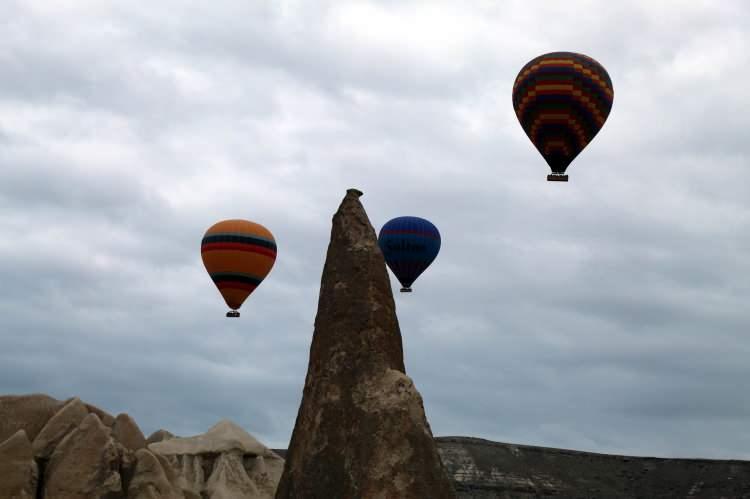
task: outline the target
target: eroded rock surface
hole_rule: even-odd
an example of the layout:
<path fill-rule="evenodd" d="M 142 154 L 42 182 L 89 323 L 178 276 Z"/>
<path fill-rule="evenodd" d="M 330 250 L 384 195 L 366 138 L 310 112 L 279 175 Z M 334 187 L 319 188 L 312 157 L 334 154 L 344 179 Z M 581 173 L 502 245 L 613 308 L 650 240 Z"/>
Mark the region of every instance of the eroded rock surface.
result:
<path fill-rule="evenodd" d="M 20 430 L 24 430 L 29 440 L 33 441 L 47 422 L 62 406 L 62 402 L 43 394 L 32 394 L 28 395 L 12 395 L 0 396 L 0 443 Z"/>
<path fill-rule="evenodd" d="M 211 428 L 204 434 L 191 437 L 176 437 L 147 445 L 149 449 L 164 455 L 201 454 L 229 452 L 235 450 L 241 451 L 241 454 L 266 455 L 271 451 L 240 427 L 228 420 L 222 420 Z"/>
<path fill-rule="evenodd" d="M 17 499 L 35 499 L 38 479 L 38 469 L 33 457 L 32 445 L 27 436 L 25 430 L 19 430 L 0 444 L 0 498 Z"/>
<path fill-rule="evenodd" d="M 175 437 L 175 435 L 168 431 L 163 429 L 161 429 L 152 433 L 146 440 L 146 445 L 157 442 L 170 439 Z"/>
<path fill-rule="evenodd" d="M 750 499 L 750 462 L 733 460 L 675 459 L 613 455 L 496 442 L 470 437 L 438 437 L 437 440 L 444 464 L 454 478 L 458 499 L 538 499 L 547 498 L 668 499 Z"/>
<path fill-rule="evenodd" d="M 89 414 L 85 405 L 79 398 L 75 397 L 68 402 L 50 418 L 33 441 L 32 445 L 35 457 L 46 459 L 51 455 L 57 445 L 69 433 L 79 426 L 85 417 Z"/>
<path fill-rule="evenodd" d="M 206 489 L 211 499 L 230 499 L 244 497 L 260 498 L 260 491 L 252 479 L 248 475 L 243 465 L 243 457 L 241 452 L 236 451 L 222 453 L 214 463 L 213 470 L 206 484 Z"/>
<path fill-rule="evenodd" d="M 273 499 L 283 468 L 283 460 L 240 427 L 228 420 L 222 420 L 204 434 L 191 437 L 175 437 L 149 444 L 148 449 L 158 455 L 162 455 L 184 480 L 184 489 L 210 499 L 242 498 L 253 499 Z"/>
<path fill-rule="evenodd" d="M 114 418 L 104 411 L 73 397 L 61 402 L 44 395 L 0 396 L 0 429 L 6 433 L 13 429 L 18 429 L 0 442 L 0 499 L 34 499 L 41 497 L 52 499 L 273 499 L 283 468 L 284 460 L 230 420 L 221 421 L 204 434 L 187 438 L 180 438 L 165 430 L 157 430 L 146 440 L 136 422 L 128 415 L 123 413 Z M 30 441 L 26 428 L 36 437 Z M 100 414 L 110 423 L 106 424 L 99 418 Z"/>
<path fill-rule="evenodd" d="M 87 409 L 89 413 L 96 414 L 100 421 L 106 426 L 110 428 L 114 425 L 115 419 L 112 415 L 96 406 L 88 403 L 85 403 Z"/>
<path fill-rule="evenodd" d="M 140 449 L 135 452 L 136 465 L 134 475 L 127 490 L 127 499 L 185 499 L 185 494 L 179 482 L 179 478 L 167 461 L 162 457 L 146 449 Z"/>
<path fill-rule="evenodd" d="M 44 489 L 44 497 L 60 499 L 89 499 L 95 497 L 116 497 L 110 493 L 119 493 L 122 489 L 119 471 L 119 455 L 114 441 L 111 436 L 111 430 L 103 425 L 96 414 L 91 413 L 86 416 L 78 427 L 66 435 L 53 452 L 47 465 Z"/>
<path fill-rule="evenodd" d="M 451 484 L 442 466 L 425 414 L 421 397 L 405 373 L 401 337 L 390 283 L 375 233 L 359 200 L 360 192 L 350 189 L 333 218 L 330 244 L 323 272 L 308 369 L 301 403 L 276 499 L 345 499 L 360 498 L 439 499 L 455 497 Z"/>
<path fill-rule="evenodd" d="M 146 439 L 135 421 L 127 414 L 118 414 L 112 427 L 113 437 L 125 447 L 134 451 L 146 447 Z"/>

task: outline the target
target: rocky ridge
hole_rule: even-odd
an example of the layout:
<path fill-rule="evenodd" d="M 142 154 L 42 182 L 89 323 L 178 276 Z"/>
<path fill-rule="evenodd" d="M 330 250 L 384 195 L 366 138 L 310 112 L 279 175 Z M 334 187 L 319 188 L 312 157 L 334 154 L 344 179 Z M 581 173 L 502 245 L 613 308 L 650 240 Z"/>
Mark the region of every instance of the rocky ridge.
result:
<path fill-rule="evenodd" d="M 502 443 L 467 437 L 437 437 L 436 441 L 443 461 L 453 479 L 459 499 L 494 499 L 499 498 L 530 499 L 556 497 L 571 499 L 577 498 L 640 499 L 750 499 L 750 461 L 694 459 L 676 459 L 603 454 L 552 448 Z"/>
<path fill-rule="evenodd" d="M 159 430 L 146 439 L 133 419 L 125 413 L 115 417 L 77 398 L 59 401 L 44 394 L 0 396 L 0 499 L 233 499 L 273 499 L 283 467 L 283 459 L 264 446 L 241 428 L 228 421 L 221 421 L 205 434 L 186 438 L 175 437 L 164 430 Z"/>

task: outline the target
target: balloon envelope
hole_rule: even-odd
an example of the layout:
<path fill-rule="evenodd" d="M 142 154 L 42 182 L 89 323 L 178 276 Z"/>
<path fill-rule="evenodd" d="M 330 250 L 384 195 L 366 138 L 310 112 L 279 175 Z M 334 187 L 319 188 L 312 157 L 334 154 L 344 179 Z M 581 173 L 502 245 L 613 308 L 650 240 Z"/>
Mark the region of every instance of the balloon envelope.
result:
<path fill-rule="evenodd" d="M 441 244 L 440 234 L 435 226 L 427 220 L 417 217 L 406 216 L 395 218 L 386 223 L 381 229 L 378 239 L 379 246 L 385 258 L 386 263 L 403 286 L 402 291 L 407 291 L 420 274 L 428 267 L 438 254 Z"/>
<path fill-rule="evenodd" d="M 554 52 L 539 56 L 529 62 L 521 69 L 514 83 L 512 97 L 514 109 L 524 131 L 555 174 L 563 174 L 575 157 L 583 150 L 599 131 L 608 117 L 613 101 L 613 89 L 611 80 L 606 70 L 595 60 L 585 55 L 569 52 Z"/>
<path fill-rule="evenodd" d="M 234 310 L 239 309 L 245 300 L 265 278 L 275 263 L 276 255 L 276 244 L 272 233 L 260 224 L 244 220 L 225 220 L 215 224 L 206 231 L 201 244 L 201 255 L 205 268 L 229 307 Z"/>

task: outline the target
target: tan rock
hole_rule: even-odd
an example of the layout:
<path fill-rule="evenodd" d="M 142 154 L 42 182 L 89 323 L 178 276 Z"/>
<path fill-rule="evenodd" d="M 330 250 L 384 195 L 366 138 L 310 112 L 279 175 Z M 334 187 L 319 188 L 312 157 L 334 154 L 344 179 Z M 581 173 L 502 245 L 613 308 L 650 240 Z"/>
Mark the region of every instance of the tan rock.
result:
<path fill-rule="evenodd" d="M 220 454 L 214 465 L 213 471 L 206 483 L 205 489 L 208 493 L 209 499 L 235 499 L 239 498 L 256 499 L 273 499 L 273 496 L 265 495 L 261 495 L 257 487 L 247 474 L 243 464 L 242 452 L 235 450 Z"/>
<path fill-rule="evenodd" d="M 45 497 L 59 499 L 88 499 L 106 496 L 111 493 L 122 493 L 121 478 L 119 471 L 119 457 L 116 445 L 111 436 L 111 430 L 103 425 L 96 414 L 88 414 L 76 429 L 67 434 L 56 447 L 50 458 L 46 472 L 46 482 L 44 486 Z M 117 497 L 115 494 L 107 497 Z"/>
<path fill-rule="evenodd" d="M 32 394 L 30 395 L 12 395 L 0 396 L 0 441 L 4 441 L 19 430 L 24 429 L 28 438 L 33 441 L 47 422 L 63 405 L 60 401 L 43 394 Z"/>
<path fill-rule="evenodd" d="M 144 448 L 135 452 L 136 463 L 135 472 L 128 488 L 127 499 L 185 499 L 185 495 L 178 483 L 178 477 L 168 462 L 161 457 Z"/>
<path fill-rule="evenodd" d="M 358 499 L 455 499 L 455 492 L 443 467 L 426 418 L 421 397 L 405 372 L 401 337 L 390 282 L 375 233 L 359 200 L 361 192 L 350 189 L 334 217 L 329 247 L 323 273 L 305 386 L 282 477 L 276 495 L 276 499 Z"/>
<path fill-rule="evenodd" d="M 56 414 L 51 417 L 33 441 L 32 446 L 35 457 L 47 459 L 52 453 L 56 445 L 70 432 L 79 426 L 79 425 L 88 414 L 85 404 L 78 398 L 74 397 L 67 402 Z"/>
<path fill-rule="evenodd" d="M 89 413 L 96 414 L 100 421 L 106 426 L 110 428 L 114 425 L 115 419 L 112 415 L 101 409 L 89 403 L 85 403 L 85 404 Z"/>
<path fill-rule="evenodd" d="M 206 478 L 204 470 L 204 461 L 203 456 L 186 454 L 187 455 L 171 455 L 166 457 L 185 481 L 184 488 L 194 493 L 199 496 L 204 491 L 205 487 Z M 213 469 L 213 461 L 216 459 L 209 459 L 205 464 L 209 470 Z"/>
<path fill-rule="evenodd" d="M 146 445 L 153 443 L 159 442 L 173 438 L 175 438 L 175 435 L 168 431 L 163 429 L 159 429 L 151 434 L 146 440 Z"/>
<path fill-rule="evenodd" d="M 21 429 L 0 444 L 0 498 L 9 499 L 35 499 L 38 476 L 38 469 L 33 457 L 32 447 L 25 430 Z"/>
<path fill-rule="evenodd" d="M 227 420 L 222 420 L 203 434 L 186 438 L 177 437 L 167 440 L 150 444 L 146 447 L 156 456 L 168 461 L 170 467 L 177 471 L 180 480 L 179 484 L 186 496 L 193 494 L 197 497 L 219 498 L 272 499 L 283 469 L 283 459 L 259 442 L 242 428 Z"/>
<path fill-rule="evenodd" d="M 185 438 L 176 437 L 168 440 L 149 444 L 147 448 L 153 452 L 165 455 L 172 455 L 214 453 L 219 453 L 237 450 L 244 454 L 263 455 L 271 451 L 242 429 L 242 428 L 227 420 L 222 420 L 204 434 Z"/>
<path fill-rule="evenodd" d="M 284 468 L 284 460 L 273 452 L 270 456 L 245 457 L 244 462 L 245 469 L 249 477 L 255 484 L 258 490 L 258 497 L 265 498 L 267 497 L 273 499 Z"/>
<path fill-rule="evenodd" d="M 122 413 L 117 416 L 112 428 L 112 434 L 116 441 L 120 442 L 125 447 L 132 450 L 137 450 L 146 447 L 146 439 L 135 421 L 127 414 Z"/>

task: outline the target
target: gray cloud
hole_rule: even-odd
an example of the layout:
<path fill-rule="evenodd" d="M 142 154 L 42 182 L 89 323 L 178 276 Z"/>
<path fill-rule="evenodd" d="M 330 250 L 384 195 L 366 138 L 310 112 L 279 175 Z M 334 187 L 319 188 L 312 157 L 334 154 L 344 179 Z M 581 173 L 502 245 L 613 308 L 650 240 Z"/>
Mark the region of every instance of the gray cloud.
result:
<path fill-rule="evenodd" d="M 0 393 L 44 392 L 60 398 L 77 395 L 112 412 L 128 411 L 148 434 L 161 426 L 182 435 L 203 432 L 220 418 L 231 418 L 271 446 L 286 447 L 300 401 L 331 217 L 348 186 L 364 190 L 362 200 L 376 229 L 392 217 L 410 213 L 434 220 L 444 237 L 441 253 L 410 296 L 396 296 L 408 372 L 422 392 L 433 432 L 603 452 L 749 459 L 750 440 L 744 428 L 750 406 L 740 381 L 747 378 L 750 223 L 747 130 L 748 7 L 740 1 L 714 6 L 630 2 L 609 6 L 530 6 L 524 2 L 463 8 L 448 2 L 343 3 L 339 2 L 246 4 L 229 1 L 191 8 L 179 3 L 57 6 L 44 2 L 11 2 L 2 25 L 0 100 L 0 304 Z M 569 185 L 547 184 L 545 165 L 518 125 L 510 103 L 510 87 L 520 67 L 535 55 L 554 50 L 574 50 L 590 54 L 606 66 L 615 84 L 615 103 L 607 125 L 571 167 Z M 198 249 L 202 233 L 217 220 L 238 217 L 262 222 L 275 234 L 280 255 L 270 276 L 245 305 L 240 321 L 226 321 L 223 302 L 203 270 Z"/>

